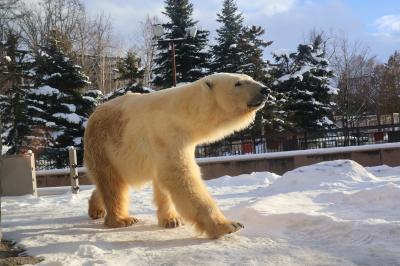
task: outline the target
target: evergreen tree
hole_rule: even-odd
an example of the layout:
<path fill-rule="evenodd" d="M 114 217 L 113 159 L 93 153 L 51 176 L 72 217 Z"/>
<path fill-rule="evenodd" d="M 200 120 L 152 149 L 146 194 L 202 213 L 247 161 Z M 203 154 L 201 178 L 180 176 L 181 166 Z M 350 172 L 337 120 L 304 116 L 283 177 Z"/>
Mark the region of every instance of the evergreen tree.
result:
<path fill-rule="evenodd" d="M 81 72 L 81 67 L 74 64 L 71 58 L 71 54 L 69 50 L 70 44 L 67 39 L 63 38 L 57 31 L 52 31 L 45 46 L 41 47 L 36 57 L 36 62 L 34 70 L 36 74 L 36 88 L 31 90 L 30 104 L 37 108 L 36 111 L 43 114 L 37 122 L 37 127 L 47 128 L 49 131 L 48 145 L 55 148 L 65 148 L 72 145 L 77 146 L 82 145 L 82 141 L 84 126 L 86 119 L 80 112 L 84 103 L 82 95 L 84 87 L 90 83 L 87 76 Z"/>
<path fill-rule="evenodd" d="M 127 56 L 119 63 L 118 68 L 120 75 L 118 78 L 120 80 L 126 81 L 127 85 L 112 92 L 104 96 L 104 102 L 120 96 L 124 95 L 129 92 L 138 93 L 148 93 L 154 91 L 148 88 L 144 87 L 142 82 L 144 75 L 144 71 L 141 66 L 141 61 L 133 52 L 128 52 Z"/>
<path fill-rule="evenodd" d="M 263 110 L 264 116 L 267 122 L 265 125 L 266 131 L 275 132 L 281 132 L 287 129 L 291 129 L 293 125 L 288 117 L 289 113 L 285 111 L 288 101 L 288 93 L 287 88 L 280 83 L 277 79 L 287 74 L 292 72 L 292 66 L 293 68 L 292 59 L 295 53 L 290 53 L 285 50 L 281 50 L 273 53 L 274 63 L 271 67 L 269 74 L 270 75 L 269 84 L 272 90 L 271 94 L 275 100 L 273 108 L 269 110 Z"/>
<path fill-rule="evenodd" d="M 162 25 L 165 31 L 165 33 L 157 43 L 157 53 L 155 57 L 155 63 L 153 84 L 164 89 L 173 85 L 172 76 L 172 56 L 170 48 L 170 39 L 181 39 L 175 41 L 176 77 L 177 83 L 182 82 L 190 82 L 198 79 L 208 73 L 208 54 L 205 50 L 208 40 L 209 32 L 204 30 L 197 30 L 197 35 L 193 38 L 187 34 L 187 30 L 196 26 L 198 22 L 193 20 L 192 16 L 193 10 L 193 5 L 187 0 L 165 0 L 165 11 L 162 13 L 169 18 L 169 22 Z"/>
<path fill-rule="evenodd" d="M 272 44 L 272 41 L 264 41 L 261 37 L 266 31 L 260 27 L 253 26 L 251 27 L 243 27 L 238 39 L 238 44 L 240 59 L 239 57 L 240 62 L 238 68 L 238 72 L 249 75 L 254 79 L 262 82 L 268 85 L 269 81 L 267 75 L 267 71 L 269 68 L 269 62 L 263 59 L 263 49 Z M 273 97 L 270 97 L 264 109 L 257 113 L 254 122 L 249 127 L 247 131 L 253 136 L 260 136 L 260 134 L 264 133 L 266 128 L 265 126 L 270 120 L 269 113 L 271 112 L 274 105 Z"/>
<path fill-rule="evenodd" d="M 128 51 L 126 57 L 121 60 L 118 64 L 117 66 L 119 75 L 118 80 L 122 80 L 127 81 L 128 85 L 128 86 L 132 86 L 134 84 L 142 83 L 144 74 L 144 69 L 140 68 L 141 64 L 141 59 L 134 53 L 130 51 Z"/>
<path fill-rule="evenodd" d="M 250 76 L 254 79 L 260 81 L 264 80 L 267 73 L 266 72 L 268 66 L 268 62 L 263 59 L 263 49 L 267 47 L 272 44 L 272 41 L 265 41 L 259 37 L 265 33 L 265 30 L 263 28 L 254 26 L 250 27 L 243 27 L 239 36 L 238 43 L 238 47 L 240 51 L 240 64 L 238 67 L 238 72 L 246 74 Z"/>
<path fill-rule="evenodd" d="M 84 92 L 82 97 L 83 103 L 83 105 L 78 109 L 79 113 L 84 119 L 83 125 L 86 127 L 86 123 L 90 115 L 94 112 L 95 108 L 103 102 L 104 95 L 103 94 L 100 90 L 91 89 Z"/>
<path fill-rule="evenodd" d="M 0 113 L 3 126 L 3 131 L 1 137 L 3 144 L 10 147 L 7 153 L 12 154 L 19 153 L 21 149 L 25 149 L 29 148 L 30 140 L 30 132 L 28 111 L 25 102 L 29 88 L 29 73 L 30 63 L 28 59 L 27 51 L 20 48 L 21 44 L 19 36 L 11 30 L 6 33 L 6 39 L 0 43 L 2 53 L 4 53 L 0 61 L 0 86 L 5 88 L 5 95 L 0 96 Z"/>
<path fill-rule="evenodd" d="M 331 80 L 334 76 L 333 72 L 329 67 L 329 62 L 325 57 L 324 51 L 321 48 L 322 40 L 319 35 L 312 44 L 299 44 L 297 52 L 292 53 L 288 56 L 275 57 L 277 64 L 276 74 L 278 78 L 274 85 L 276 91 L 284 95 L 282 105 L 283 109 L 286 113 L 290 125 L 297 129 L 309 131 L 330 128 L 335 126 L 331 120 L 333 113 L 334 104 L 331 100 L 331 96 L 337 93 L 338 90 L 330 85 Z"/>
<path fill-rule="evenodd" d="M 134 85 L 127 87 L 123 87 L 116 90 L 115 91 L 108 94 L 104 96 L 104 101 L 107 101 L 126 94 L 129 92 L 136 93 L 144 94 L 153 92 L 155 91 L 149 88 L 145 87 L 144 87 L 141 85 L 135 85 L 134 83 Z"/>
<path fill-rule="evenodd" d="M 226 72 L 235 73 L 240 71 L 241 59 L 240 61 L 241 51 L 239 46 L 238 48 L 239 40 L 239 35 L 241 34 L 243 26 L 243 15 L 237 11 L 237 6 L 234 0 L 224 0 L 221 12 L 217 14 L 217 21 L 222 24 L 220 28 L 217 29 L 216 45 L 212 46 L 213 61 L 211 67 L 212 72 Z"/>

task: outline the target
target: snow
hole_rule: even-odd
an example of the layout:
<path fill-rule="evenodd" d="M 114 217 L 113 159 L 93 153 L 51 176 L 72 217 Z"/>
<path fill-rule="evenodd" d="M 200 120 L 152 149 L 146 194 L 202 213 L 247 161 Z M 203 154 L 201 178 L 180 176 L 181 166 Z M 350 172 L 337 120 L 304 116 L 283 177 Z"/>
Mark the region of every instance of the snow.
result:
<path fill-rule="evenodd" d="M 32 119 L 31 117 L 32 121 L 41 123 L 45 123 L 48 121 L 44 119 L 39 117 L 32 117 Z"/>
<path fill-rule="evenodd" d="M 50 75 L 45 75 L 43 76 L 43 80 L 48 80 L 55 77 L 60 78 L 62 77 L 61 73 L 60 73 L 56 72 L 58 73 L 54 73 Z"/>
<path fill-rule="evenodd" d="M 74 144 L 77 145 L 81 145 L 82 141 L 82 137 L 77 137 L 73 139 Z"/>
<path fill-rule="evenodd" d="M 82 96 L 82 98 L 91 102 L 96 103 L 97 102 L 93 97 L 87 96 Z"/>
<path fill-rule="evenodd" d="M 58 130 L 60 131 L 51 131 L 49 132 L 52 138 L 55 140 L 60 136 L 64 134 L 64 131 L 62 130 Z M 48 127 L 54 126 L 56 125 L 52 122 L 49 123 L 45 125 L 49 126 Z"/>
<path fill-rule="evenodd" d="M 328 94 L 333 95 L 338 95 L 339 91 L 339 88 L 331 86 L 332 85 L 327 85 L 328 93 Z"/>
<path fill-rule="evenodd" d="M 299 168 L 280 176 L 267 172 L 252 173 L 234 177 L 226 176 L 205 183 L 227 217 L 241 222 L 245 225 L 245 229 L 217 240 L 211 240 L 199 235 L 188 225 L 175 229 L 164 229 L 157 226 L 155 209 L 152 203 L 152 192 L 150 188 L 131 193 L 130 211 L 140 219 L 139 223 L 131 227 L 110 229 L 104 227 L 101 221 L 92 221 L 87 216 L 87 202 L 93 186 L 81 186 L 81 192 L 77 195 L 71 194 L 70 187 L 50 188 L 40 188 L 38 196 L 2 197 L 3 232 L 6 239 L 13 239 L 26 248 L 28 254 L 45 257 L 41 265 L 227 265 L 400 265 L 400 207 L 398 203 L 400 196 L 400 167 L 381 166 L 365 168 L 350 159 L 324 162 Z"/>
<path fill-rule="evenodd" d="M 26 106 L 30 109 L 36 110 L 38 112 L 42 113 L 45 111 L 42 109 L 32 105 L 31 105 Z"/>
<path fill-rule="evenodd" d="M 311 71 L 312 67 L 308 65 L 303 65 L 299 70 L 292 74 L 288 74 L 284 75 L 276 80 L 280 81 L 278 82 L 283 82 L 287 81 L 291 79 L 299 79 L 301 82 L 303 79 L 303 75 Z"/>
<path fill-rule="evenodd" d="M 72 104 L 62 103 L 62 105 L 67 107 L 70 112 L 76 112 L 76 105 Z"/>
<path fill-rule="evenodd" d="M 2 145 L 2 149 L 0 155 L 2 154 L 6 154 L 6 152 L 12 147 L 8 146 Z"/>
<path fill-rule="evenodd" d="M 78 115 L 75 113 L 56 113 L 52 115 L 53 117 L 60 118 L 64 119 L 70 123 L 77 124 L 78 124 L 82 122 L 82 118 Z"/>
<path fill-rule="evenodd" d="M 31 92 L 32 93 L 36 95 L 42 95 L 51 96 L 57 94 L 61 93 L 60 92 L 58 89 L 50 87 L 51 86 L 45 85 L 40 87 L 39 87 L 36 89 L 32 89 Z"/>

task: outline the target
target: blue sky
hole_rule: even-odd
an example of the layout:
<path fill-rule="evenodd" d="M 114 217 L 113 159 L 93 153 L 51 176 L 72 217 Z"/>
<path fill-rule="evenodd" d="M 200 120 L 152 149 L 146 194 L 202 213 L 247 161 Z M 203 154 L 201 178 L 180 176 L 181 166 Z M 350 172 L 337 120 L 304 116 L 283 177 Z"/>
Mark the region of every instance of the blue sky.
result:
<path fill-rule="evenodd" d="M 266 50 L 267 54 L 274 50 L 281 49 L 295 49 L 298 44 L 303 41 L 312 28 L 347 36 L 350 40 L 359 41 L 365 46 L 369 47 L 370 55 L 374 55 L 383 63 L 396 49 L 400 51 L 400 1 L 392 0 L 345 0 L 237 0 L 238 7 L 245 17 L 245 24 L 252 25 L 262 25 L 266 30 L 265 40 L 274 40 L 273 45 Z M 146 15 L 157 16 L 164 20 L 162 13 L 165 2 L 154 0 L 84 0 L 87 10 L 93 15 L 99 12 L 103 12 L 111 16 L 114 28 L 126 47 L 131 45 L 134 40 L 139 28 L 140 22 L 144 20 Z M 192 0 L 194 7 L 194 18 L 199 20 L 199 24 L 202 28 L 212 31 L 212 38 L 217 27 L 216 14 L 221 8 L 223 0 Z"/>

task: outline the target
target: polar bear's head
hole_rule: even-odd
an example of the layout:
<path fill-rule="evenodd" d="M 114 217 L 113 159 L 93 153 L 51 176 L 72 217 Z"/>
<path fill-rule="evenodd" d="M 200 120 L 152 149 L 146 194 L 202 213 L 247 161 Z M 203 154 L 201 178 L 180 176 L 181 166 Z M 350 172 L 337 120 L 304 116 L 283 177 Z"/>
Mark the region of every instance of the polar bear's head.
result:
<path fill-rule="evenodd" d="M 259 82 L 253 80 L 250 76 L 242 74 L 218 73 L 206 77 L 202 79 L 205 88 L 213 97 L 219 108 L 229 113 L 246 112 L 250 112 L 258 110 L 265 104 L 269 91 L 269 89 Z"/>

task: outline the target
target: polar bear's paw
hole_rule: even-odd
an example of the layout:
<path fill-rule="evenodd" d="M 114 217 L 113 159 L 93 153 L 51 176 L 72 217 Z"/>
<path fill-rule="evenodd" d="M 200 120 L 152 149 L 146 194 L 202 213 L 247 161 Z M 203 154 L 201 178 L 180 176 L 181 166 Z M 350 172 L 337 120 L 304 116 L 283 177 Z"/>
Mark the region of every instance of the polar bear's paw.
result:
<path fill-rule="evenodd" d="M 125 217 L 123 218 L 110 216 L 112 217 L 110 217 L 107 215 L 105 219 L 105 225 L 108 227 L 114 228 L 131 226 L 139 221 L 138 219 L 132 216 Z"/>
<path fill-rule="evenodd" d="M 233 233 L 238 231 L 244 228 L 243 224 L 236 222 L 228 221 L 224 223 L 218 223 L 212 230 L 208 232 L 206 230 L 207 235 L 212 238 L 218 238 L 224 236 L 224 235 Z"/>
<path fill-rule="evenodd" d="M 93 219 L 99 219 L 105 217 L 106 213 L 105 209 L 103 208 L 93 208 L 89 207 L 89 212 L 88 210 L 89 217 L 91 217 Z"/>
<path fill-rule="evenodd" d="M 159 225 L 160 227 L 169 228 L 175 228 L 184 225 L 183 221 L 181 217 L 171 217 L 173 218 L 164 219 L 160 219 L 159 221 Z"/>

